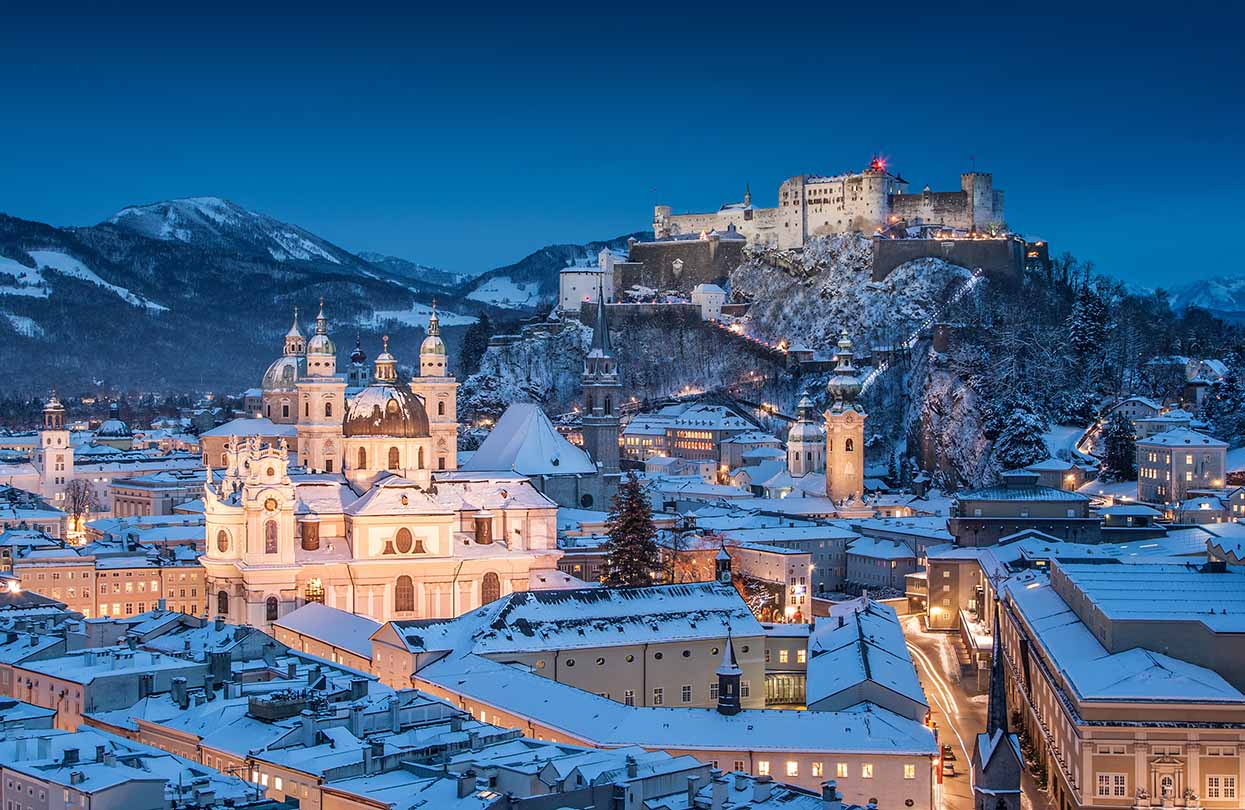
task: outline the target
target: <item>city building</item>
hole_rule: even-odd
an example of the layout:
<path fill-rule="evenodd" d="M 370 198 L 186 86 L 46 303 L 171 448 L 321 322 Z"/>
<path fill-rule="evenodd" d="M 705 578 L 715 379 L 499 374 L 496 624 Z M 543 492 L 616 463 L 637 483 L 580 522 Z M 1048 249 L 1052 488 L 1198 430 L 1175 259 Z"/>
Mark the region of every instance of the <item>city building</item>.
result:
<path fill-rule="evenodd" d="M 1175 429 L 1156 434 L 1136 442 L 1138 476 L 1137 499 L 1146 503 L 1169 505 L 1185 500 L 1190 490 L 1220 488 L 1225 485 L 1227 443 L 1188 429 Z"/>
<path fill-rule="evenodd" d="M 1100 539 L 1100 521 L 1089 513 L 1090 499 L 1082 494 L 1040 485 L 1038 472 L 1014 470 L 1002 474 L 1002 483 L 959 493 L 956 498 L 947 528 L 961 546 L 978 546 L 998 543 L 1003 538 L 1026 529 L 1034 529 L 1067 541 L 1095 543 Z"/>

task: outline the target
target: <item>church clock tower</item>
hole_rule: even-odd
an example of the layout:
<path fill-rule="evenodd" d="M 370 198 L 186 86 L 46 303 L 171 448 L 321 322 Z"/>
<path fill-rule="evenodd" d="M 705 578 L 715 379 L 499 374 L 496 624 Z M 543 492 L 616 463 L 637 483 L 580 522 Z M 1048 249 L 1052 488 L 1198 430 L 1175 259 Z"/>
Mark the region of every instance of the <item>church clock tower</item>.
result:
<path fill-rule="evenodd" d="M 426 337 L 421 344 L 419 359 L 419 375 L 411 380 L 410 389 L 421 398 L 428 417 L 431 442 L 430 468 L 434 470 L 457 470 L 457 427 L 456 400 L 458 384 L 453 375 L 448 372 L 447 349 L 440 333 L 439 317 L 433 300 Z"/>
<path fill-rule="evenodd" d="M 616 359 L 611 348 L 603 288 L 597 298 L 597 310 L 591 347 L 585 359 L 584 371 L 581 378 L 584 398 L 584 416 L 582 421 L 583 447 L 602 472 L 617 472 L 619 468 L 619 445 L 620 425 L 618 408 L 621 403 L 622 388 Z"/>
<path fill-rule="evenodd" d="M 324 305 L 321 298 L 319 313 L 315 321 L 315 333 L 306 344 L 306 367 L 304 375 L 297 381 L 298 401 L 297 406 L 298 460 L 308 471 L 334 473 L 342 470 L 342 421 L 345 409 L 346 378 L 336 373 L 336 349 L 328 334 Z"/>
<path fill-rule="evenodd" d="M 866 415 L 856 401 L 863 387 L 853 364 L 852 342 L 844 331 L 838 343 L 835 372 L 828 382 L 828 390 L 834 402 L 825 415 L 826 449 L 826 496 L 838 503 L 863 496 L 864 430 Z"/>

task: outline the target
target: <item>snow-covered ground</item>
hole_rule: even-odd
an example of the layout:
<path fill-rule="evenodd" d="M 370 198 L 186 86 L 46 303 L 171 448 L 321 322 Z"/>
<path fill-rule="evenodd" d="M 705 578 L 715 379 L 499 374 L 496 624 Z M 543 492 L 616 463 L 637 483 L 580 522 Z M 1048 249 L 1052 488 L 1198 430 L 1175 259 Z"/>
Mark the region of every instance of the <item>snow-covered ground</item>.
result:
<path fill-rule="evenodd" d="M 44 333 L 43 329 L 32 319 L 28 317 L 5 312 L 0 312 L 0 316 L 3 316 L 17 333 L 27 337 L 41 337 Z"/>
<path fill-rule="evenodd" d="M 110 291 L 134 306 L 156 311 L 168 311 L 166 307 L 139 296 L 122 287 L 107 282 L 80 261 L 66 254 L 55 251 L 30 251 L 29 255 L 37 262 L 41 269 L 50 268 L 66 275 L 75 277 L 94 284 Z"/>
<path fill-rule="evenodd" d="M 379 327 L 387 323 L 395 322 L 416 327 L 427 327 L 431 310 L 429 306 L 416 303 L 408 310 L 377 310 L 370 315 L 360 318 L 358 322 L 361 326 Z M 473 316 L 459 314 L 446 310 L 438 309 L 438 316 L 442 327 L 465 326 L 475 323 L 478 319 Z"/>
<path fill-rule="evenodd" d="M 13 260 L 0 257 L 0 294 L 18 295 L 48 298 L 52 291 L 52 285 L 44 274 L 44 270 L 50 270 L 88 282 L 112 292 L 133 306 L 144 308 L 150 311 L 168 311 L 166 307 L 135 294 L 123 287 L 109 283 L 80 261 L 60 251 L 29 251 L 29 255 L 37 262 L 38 269 L 28 268 Z M 13 278 L 15 283 L 3 283 Z"/>
<path fill-rule="evenodd" d="M 1076 426 L 1054 425 L 1042 435 L 1051 457 L 1061 459 L 1070 460 L 1081 456 L 1076 450 L 1076 443 L 1084 434 L 1084 429 Z"/>
<path fill-rule="evenodd" d="M 492 278 L 471 292 L 467 297 L 471 300 L 479 301 L 501 307 L 530 307 L 540 303 L 539 284 L 534 282 L 523 283 L 517 282 L 507 276 L 498 276 Z"/>

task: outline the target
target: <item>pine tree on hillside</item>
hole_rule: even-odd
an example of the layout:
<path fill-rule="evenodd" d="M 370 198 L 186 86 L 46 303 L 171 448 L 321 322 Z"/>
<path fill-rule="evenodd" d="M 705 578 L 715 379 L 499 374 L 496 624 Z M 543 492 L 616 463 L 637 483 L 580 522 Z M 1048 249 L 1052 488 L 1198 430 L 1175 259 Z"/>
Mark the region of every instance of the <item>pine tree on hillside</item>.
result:
<path fill-rule="evenodd" d="M 1110 481 L 1128 481 L 1136 478 L 1136 437 L 1131 420 L 1117 410 L 1108 420 L 1103 428 L 1102 435 L 1105 448 L 1102 469 L 1103 479 Z"/>
<path fill-rule="evenodd" d="M 1214 383 L 1209 388 L 1202 409 L 1202 416 L 1209 424 L 1212 435 L 1234 446 L 1241 444 L 1245 437 L 1245 391 L 1234 371 L 1230 371 L 1225 378 Z"/>
<path fill-rule="evenodd" d="M 494 329 L 493 325 L 487 314 L 481 313 L 476 323 L 472 324 L 464 333 L 460 356 L 460 372 L 463 378 L 475 373 L 479 368 L 480 363 Z"/>
<path fill-rule="evenodd" d="M 1000 468 L 1005 471 L 1024 467 L 1049 458 L 1049 453 L 1043 435 L 1047 429 L 1047 424 L 1040 416 L 1020 407 L 1014 407 L 1004 422 L 993 447 L 993 454 Z"/>
<path fill-rule="evenodd" d="M 632 587 L 653 584 L 653 573 L 658 570 L 660 563 L 659 551 L 655 541 L 656 531 L 653 523 L 651 504 L 634 472 L 630 472 L 620 485 L 606 524 L 608 537 L 602 581 L 608 587 Z"/>
<path fill-rule="evenodd" d="M 1108 330 L 1109 310 L 1105 301 L 1100 294 L 1087 283 L 1082 285 L 1074 302 L 1072 312 L 1068 319 L 1068 332 L 1069 346 L 1076 357 L 1081 360 L 1100 354 L 1104 348 Z"/>

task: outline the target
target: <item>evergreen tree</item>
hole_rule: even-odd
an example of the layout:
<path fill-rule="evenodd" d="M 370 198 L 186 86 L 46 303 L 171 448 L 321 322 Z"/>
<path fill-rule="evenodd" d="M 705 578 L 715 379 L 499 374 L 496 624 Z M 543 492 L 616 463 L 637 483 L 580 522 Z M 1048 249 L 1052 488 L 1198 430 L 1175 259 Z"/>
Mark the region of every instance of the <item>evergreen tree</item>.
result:
<path fill-rule="evenodd" d="M 1004 422 L 993 447 L 993 454 L 1000 468 L 1005 471 L 1024 467 L 1050 457 L 1043 436 L 1047 428 L 1046 421 L 1036 414 L 1021 407 L 1014 407 Z"/>
<path fill-rule="evenodd" d="M 1108 328 L 1109 312 L 1106 301 L 1086 282 L 1081 287 L 1074 302 L 1072 312 L 1068 319 L 1068 333 L 1069 345 L 1077 359 L 1082 360 L 1101 354 L 1104 348 Z"/>
<path fill-rule="evenodd" d="M 606 525 L 609 538 L 607 542 L 602 583 L 610 587 L 631 587 L 653 584 L 653 572 L 658 570 L 660 563 L 659 549 L 655 541 L 656 531 L 653 523 L 651 504 L 635 473 L 631 470 L 619 486 Z"/>
<path fill-rule="evenodd" d="M 464 334 L 460 357 L 460 374 L 464 377 L 474 374 L 479 368 L 480 363 L 494 329 L 493 325 L 487 314 L 481 313 L 476 323 L 472 324 Z"/>
<path fill-rule="evenodd" d="M 1202 409 L 1202 416 L 1209 424 L 1212 435 L 1233 445 L 1241 444 L 1245 437 L 1245 392 L 1235 372 L 1230 372 L 1225 378 L 1214 383 L 1209 387 Z"/>
<path fill-rule="evenodd" d="M 1136 450 L 1135 446 L 1136 438 L 1131 420 L 1118 411 L 1108 419 L 1103 429 L 1102 434 L 1105 450 L 1102 468 L 1102 476 L 1109 481 L 1128 481 L 1136 478 Z"/>

